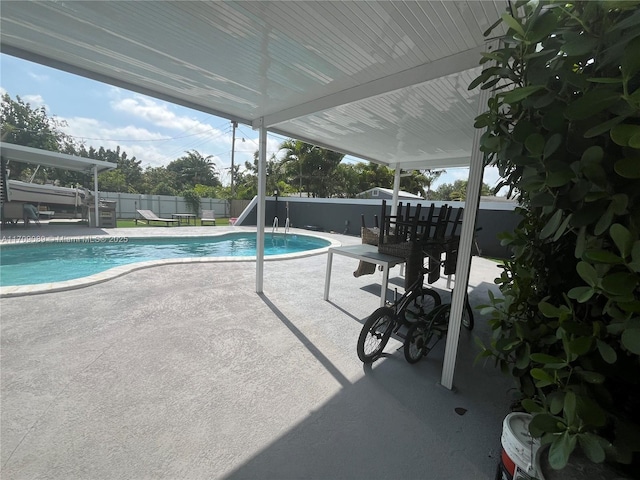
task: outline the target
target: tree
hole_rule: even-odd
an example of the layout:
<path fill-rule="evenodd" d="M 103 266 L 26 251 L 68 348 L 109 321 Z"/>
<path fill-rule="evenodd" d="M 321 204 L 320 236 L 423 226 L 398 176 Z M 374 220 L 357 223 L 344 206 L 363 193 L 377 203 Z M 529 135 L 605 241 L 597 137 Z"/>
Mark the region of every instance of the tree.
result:
<path fill-rule="evenodd" d="M 468 181 L 466 180 L 457 180 L 452 184 L 443 184 L 438 187 L 435 192 L 432 192 L 430 199 L 442 201 L 465 201 Z M 492 194 L 491 187 L 483 182 L 481 189 L 481 196 L 488 196 Z"/>
<path fill-rule="evenodd" d="M 213 186 L 217 186 L 221 185 L 215 165 L 211 159 L 211 155 L 205 157 L 195 150 L 191 150 L 184 156 L 167 164 L 167 170 L 176 173 L 179 184 L 181 189 L 192 187 L 198 184 Z"/>
<path fill-rule="evenodd" d="M 0 120 L 2 125 L 2 141 L 19 145 L 57 152 L 63 151 L 73 143 L 70 137 L 60 130 L 65 124 L 54 117 L 48 117 L 45 107 L 32 108 L 30 104 L 25 102 L 17 95 L 15 101 L 6 93 L 2 97 Z M 12 176 L 20 179 L 22 171 L 29 166 L 23 163 L 16 163 L 11 165 Z M 55 179 L 55 177 L 49 178 L 48 176 L 50 169 L 41 168 L 38 172 L 41 178 Z"/>
<path fill-rule="evenodd" d="M 385 188 L 392 188 L 393 184 L 394 172 L 388 167 L 371 162 L 366 163 L 360 163 L 355 166 L 359 176 L 359 192 L 363 192 L 372 188 L 378 187 Z"/>
<path fill-rule="evenodd" d="M 425 198 L 428 199 L 433 199 L 432 194 L 431 188 L 433 185 L 442 174 L 446 173 L 446 170 L 427 170 L 423 173 L 425 180 L 425 187 L 426 185 Z"/>
<path fill-rule="evenodd" d="M 328 196 L 333 173 L 344 157 L 343 154 L 299 141 L 289 140 L 283 142 L 280 147 L 286 153 L 282 161 L 289 185 L 299 185 L 298 190 L 301 196 L 304 190 L 313 197 L 324 197 Z"/>
<path fill-rule="evenodd" d="M 178 189 L 178 184 L 177 173 L 170 171 L 165 167 L 147 167 L 143 173 L 142 178 L 142 192 L 150 194 L 163 195 L 177 195 Z"/>

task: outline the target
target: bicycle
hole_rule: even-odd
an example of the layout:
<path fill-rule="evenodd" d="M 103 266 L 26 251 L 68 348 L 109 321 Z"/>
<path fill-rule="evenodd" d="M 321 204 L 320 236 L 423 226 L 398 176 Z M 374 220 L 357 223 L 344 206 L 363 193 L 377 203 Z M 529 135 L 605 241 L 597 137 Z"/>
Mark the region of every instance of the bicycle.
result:
<path fill-rule="evenodd" d="M 440 305 L 435 308 L 425 316 L 410 326 L 406 334 L 403 349 L 405 358 L 408 363 L 412 364 L 416 363 L 430 352 L 440 340 L 447 335 L 451 307 L 451 303 Z M 474 326 L 474 319 L 472 309 L 468 299 L 468 295 L 466 295 L 462 319 L 462 325 L 469 330 L 472 330 Z"/>
<path fill-rule="evenodd" d="M 357 344 L 357 351 L 359 359 L 364 363 L 371 363 L 380 357 L 391 335 L 398 332 L 402 326 L 410 327 L 426 316 L 429 312 L 442 303 L 439 294 L 434 290 L 424 286 L 424 274 L 428 272 L 424 267 L 419 270 L 418 276 L 401 297 L 397 298 L 397 291 L 393 302 L 377 309 L 369 316 L 360 333 Z"/>

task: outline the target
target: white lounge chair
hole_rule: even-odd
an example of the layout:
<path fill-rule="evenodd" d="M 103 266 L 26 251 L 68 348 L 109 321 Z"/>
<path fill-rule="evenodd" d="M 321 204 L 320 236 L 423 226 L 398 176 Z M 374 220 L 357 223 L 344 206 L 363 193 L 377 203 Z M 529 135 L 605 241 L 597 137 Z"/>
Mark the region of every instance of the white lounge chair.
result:
<path fill-rule="evenodd" d="M 201 221 L 201 225 L 205 225 L 205 222 L 210 222 L 214 227 L 216 224 L 215 214 L 214 210 L 202 210 Z"/>
<path fill-rule="evenodd" d="M 151 221 L 166 222 L 167 226 L 170 225 L 179 224 L 179 221 L 176 219 L 172 219 L 162 218 L 158 217 L 155 213 L 150 210 L 137 210 L 138 214 L 146 220 L 149 225 Z M 137 218 L 136 221 L 137 223 Z"/>

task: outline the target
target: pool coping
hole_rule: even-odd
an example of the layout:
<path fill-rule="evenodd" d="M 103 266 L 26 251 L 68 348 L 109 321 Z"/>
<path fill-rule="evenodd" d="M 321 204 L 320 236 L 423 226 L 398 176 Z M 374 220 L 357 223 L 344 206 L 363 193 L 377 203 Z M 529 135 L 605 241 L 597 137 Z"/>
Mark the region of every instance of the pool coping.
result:
<path fill-rule="evenodd" d="M 135 271 L 159 266 L 200 263 L 243 262 L 256 262 L 256 256 L 227 256 L 223 257 L 191 257 L 164 259 L 139 262 L 117 266 L 93 275 L 65 281 L 26 285 L 0 286 L 0 298 L 7 298 L 58 292 L 88 287 L 114 279 Z M 331 242 L 328 246 L 316 249 L 295 253 L 264 256 L 264 261 L 280 261 L 297 259 L 326 253 L 332 247 L 340 246 L 342 244 L 331 237 L 323 235 L 319 232 L 310 232 L 306 230 L 292 229 L 288 233 L 323 239 Z M 256 228 L 234 229 L 236 228 L 214 233 L 210 231 L 201 234 L 155 235 L 137 235 L 133 232 L 127 237 L 139 239 L 179 238 L 212 237 L 227 235 L 231 233 L 254 233 Z M 72 244 L 75 240 L 88 237 L 111 238 L 124 237 L 107 232 L 103 235 L 75 235 L 66 237 Z M 26 240 L 20 243 L 29 244 L 55 243 L 56 239 L 45 237 L 41 238 L 34 236 L 33 241 Z M 0 242 L 1 246 L 10 242 Z"/>

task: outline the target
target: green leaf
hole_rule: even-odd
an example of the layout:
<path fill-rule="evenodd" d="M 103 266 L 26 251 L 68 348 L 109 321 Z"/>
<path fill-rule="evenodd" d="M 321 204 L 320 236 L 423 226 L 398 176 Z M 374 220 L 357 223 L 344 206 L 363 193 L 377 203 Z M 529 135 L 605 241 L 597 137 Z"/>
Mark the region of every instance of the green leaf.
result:
<path fill-rule="evenodd" d="M 563 410 L 564 406 L 564 392 L 559 390 L 555 390 L 550 393 L 547 397 L 549 407 L 549 411 L 554 415 L 558 415 Z"/>
<path fill-rule="evenodd" d="M 590 264 L 583 261 L 579 261 L 576 267 L 577 272 L 580 276 L 589 286 L 594 287 L 596 286 L 598 280 L 598 276 L 596 271 L 594 267 Z"/>
<path fill-rule="evenodd" d="M 604 156 L 604 151 L 602 147 L 598 146 L 591 146 L 584 151 L 581 157 L 581 162 L 585 164 L 596 163 L 600 163 Z"/>
<path fill-rule="evenodd" d="M 538 307 L 540 311 L 545 317 L 550 318 L 556 318 L 560 315 L 560 310 L 556 307 L 546 302 L 543 301 L 539 302 Z"/>
<path fill-rule="evenodd" d="M 607 230 L 611 224 L 613 220 L 614 214 L 613 210 L 614 210 L 613 206 L 610 204 L 606 211 L 600 218 L 596 224 L 594 229 L 594 233 L 599 236 L 603 234 Z"/>
<path fill-rule="evenodd" d="M 617 359 L 617 355 L 615 350 L 607 343 L 599 339 L 596 341 L 598 350 L 600 354 L 604 361 L 610 364 L 614 364 Z"/>
<path fill-rule="evenodd" d="M 581 258 L 585 250 L 586 240 L 586 227 L 583 226 L 579 229 L 576 241 L 576 246 L 574 254 L 575 258 Z"/>
<path fill-rule="evenodd" d="M 556 232 L 552 240 L 555 242 L 559 240 L 559 238 L 563 235 L 567 228 L 572 217 L 572 214 L 569 214 L 565 219 Z"/>
<path fill-rule="evenodd" d="M 597 44 L 597 39 L 590 37 L 586 35 L 582 35 L 576 36 L 570 40 L 560 47 L 568 56 L 580 56 L 589 53 L 593 52 Z"/>
<path fill-rule="evenodd" d="M 575 177 L 575 173 L 569 169 L 562 170 L 554 171 L 548 173 L 547 178 L 545 183 L 548 187 L 555 188 L 563 186 L 567 184 Z"/>
<path fill-rule="evenodd" d="M 531 360 L 537 363 L 546 364 L 566 364 L 566 362 L 561 358 L 541 353 L 532 353 L 530 356 Z M 538 378 L 537 376 L 533 378 Z M 541 375 L 543 374 L 538 374 Z"/>
<path fill-rule="evenodd" d="M 556 383 L 554 377 L 544 370 L 539 368 L 534 368 L 530 370 L 530 374 L 533 378 L 537 380 L 536 385 L 540 388 L 549 385 Z"/>
<path fill-rule="evenodd" d="M 549 237 L 555 233 L 559 226 L 562 221 L 563 210 L 557 210 L 540 232 L 540 239 L 545 239 Z"/>
<path fill-rule="evenodd" d="M 604 84 L 618 84 L 622 83 L 622 78 L 612 78 L 601 77 L 597 78 L 587 78 L 588 82 Z"/>
<path fill-rule="evenodd" d="M 621 116 L 617 116 L 607 121 L 593 127 L 587 130 L 584 135 L 585 138 L 592 138 L 600 135 L 605 132 L 610 131 L 611 128 L 616 125 L 623 121 L 627 117 Z"/>
<path fill-rule="evenodd" d="M 564 138 L 560 133 L 554 134 L 546 141 L 543 152 L 543 157 L 548 158 L 556 152 L 558 148 L 562 145 Z"/>
<path fill-rule="evenodd" d="M 623 259 L 617 255 L 609 251 L 603 250 L 589 250 L 583 253 L 585 259 L 595 263 L 610 264 L 619 264 L 623 263 Z"/>
<path fill-rule="evenodd" d="M 508 13 L 504 12 L 501 16 L 502 20 L 507 24 L 507 26 L 519 34 L 523 39 L 525 36 L 525 32 L 520 22 Z"/>
<path fill-rule="evenodd" d="M 581 377 L 588 383 L 595 384 L 602 384 L 606 378 L 603 374 L 596 372 L 582 370 L 576 369 L 576 373 Z"/>
<path fill-rule="evenodd" d="M 567 465 L 569 458 L 576 445 L 576 436 L 571 434 L 567 431 L 566 431 L 553 441 L 549 449 L 548 458 L 550 466 L 555 470 L 561 470 Z"/>
<path fill-rule="evenodd" d="M 624 178 L 632 179 L 636 179 L 640 178 L 640 159 L 634 158 L 624 158 L 624 159 L 617 161 L 614 166 L 614 169 L 617 174 Z"/>
<path fill-rule="evenodd" d="M 543 136 L 539 133 L 535 133 L 528 136 L 525 142 L 525 146 L 529 152 L 533 155 L 538 156 L 542 154 L 544 150 L 545 144 L 545 140 Z"/>
<path fill-rule="evenodd" d="M 518 87 L 509 92 L 504 95 L 503 99 L 504 103 L 513 104 L 517 103 L 537 92 L 545 88 L 541 85 Z"/>
<path fill-rule="evenodd" d="M 613 141 L 618 145 L 623 146 L 629 146 L 631 138 L 639 134 L 640 134 L 640 125 L 628 124 L 620 124 L 613 127 L 610 132 L 610 136 Z"/>
<path fill-rule="evenodd" d="M 579 356 L 585 355 L 590 349 L 592 345 L 593 341 L 593 337 L 579 337 L 575 339 L 570 341 L 568 345 L 570 354 L 571 352 Z"/>
<path fill-rule="evenodd" d="M 621 98 L 621 93 L 602 88 L 597 88 L 586 93 L 581 97 L 568 105 L 565 111 L 565 117 L 570 120 L 579 120 L 586 119 L 612 106 Z"/>
<path fill-rule="evenodd" d="M 632 270 L 636 272 L 640 272 L 640 240 L 634 242 L 631 254 L 632 261 L 628 265 Z"/>
<path fill-rule="evenodd" d="M 625 81 L 627 81 L 633 77 L 640 69 L 640 55 L 637 53 L 640 52 L 640 36 L 630 41 L 625 48 L 622 58 L 621 67 L 622 75 Z"/>
<path fill-rule="evenodd" d="M 585 303 L 595 294 L 595 290 L 591 287 L 587 287 L 581 286 L 583 287 L 574 287 L 567 293 L 568 297 L 577 301 L 580 303 Z"/>
<path fill-rule="evenodd" d="M 601 284 L 603 290 L 610 294 L 618 296 L 626 296 L 631 294 L 637 286 L 636 275 L 629 272 L 617 272 L 605 276 L 602 280 Z"/>
<path fill-rule="evenodd" d="M 628 349 L 631 352 L 637 355 L 640 355 L 640 328 L 629 328 L 624 330 L 621 337 L 621 341 L 624 347 Z"/>
<path fill-rule="evenodd" d="M 533 207 L 539 207 L 552 206 L 555 201 L 555 197 L 551 193 L 547 192 L 542 192 L 533 196 L 530 201 L 530 205 Z"/>
<path fill-rule="evenodd" d="M 540 413 L 545 411 L 544 408 L 537 403 L 533 400 L 529 399 L 524 399 L 521 403 L 522 407 L 530 413 Z"/>
<path fill-rule="evenodd" d="M 539 437 L 545 433 L 559 433 L 565 431 L 566 427 L 562 423 L 562 419 L 545 413 L 535 414 L 531 420 L 528 428 L 533 437 Z"/>
<path fill-rule="evenodd" d="M 605 452 L 598 437 L 592 433 L 586 432 L 587 433 L 578 434 L 578 441 L 580 446 L 582 450 L 589 460 L 595 463 L 602 463 L 605 459 Z"/>
<path fill-rule="evenodd" d="M 575 421 L 576 409 L 576 397 L 575 393 L 571 391 L 567 391 L 565 395 L 564 404 L 564 408 L 563 408 L 566 420 L 568 425 L 572 425 Z"/>
<path fill-rule="evenodd" d="M 538 16 L 533 22 L 528 31 L 526 36 L 526 40 L 531 43 L 536 43 L 546 37 L 553 32 L 554 32 L 557 27 L 557 17 L 552 13 L 554 12 L 547 11 Z"/>

